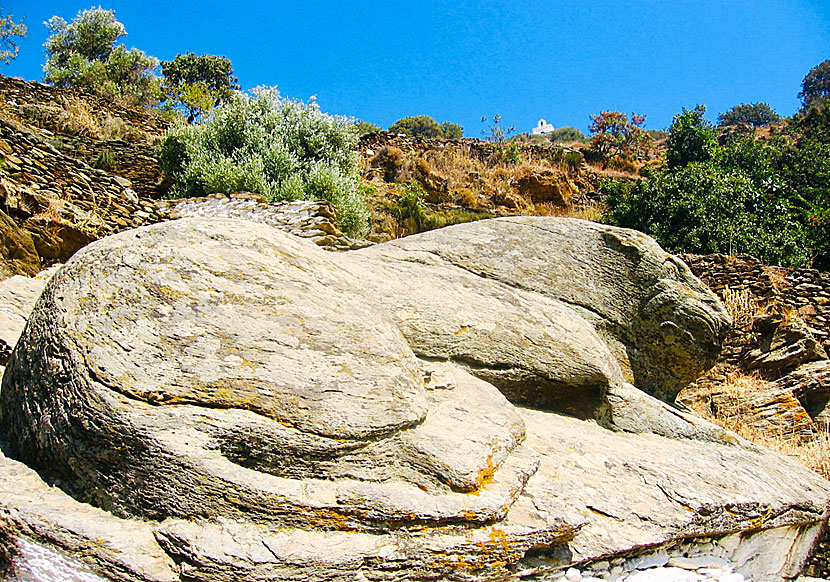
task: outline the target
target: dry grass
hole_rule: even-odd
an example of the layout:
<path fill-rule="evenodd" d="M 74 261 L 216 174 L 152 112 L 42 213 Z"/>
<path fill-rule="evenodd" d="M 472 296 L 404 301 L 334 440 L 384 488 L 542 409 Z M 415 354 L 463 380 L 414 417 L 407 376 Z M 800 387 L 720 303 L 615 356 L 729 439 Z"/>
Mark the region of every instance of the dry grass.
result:
<path fill-rule="evenodd" d="M 764 266 L 764 271 L 769 277 L 773 285 L 777 291 L 781 292 L 790 286 L 787 270 L 780 267 L 768 266 Z"/>
<path fill-rule="evenodd" d="M 369 174 L 369 167 L 376 168 L 386 182 L 406 183 L 415 180 L 422 184 L 429 194 L 431 202 L 459 204 L 471 208 L 502 206 L 521 212 L 533 212 L 534 204 L 519 193 L 519 182 L 530 175 L 554 172 L 561 177 L 563 186 L 562 191 L 566 193 L 575 188 L 567 181 L 574 173 L 573 167 L 565 160 L 556 161 L 548 159 L 536 160 L 523 159 L 516 163 L 507 162 L 494 155 L 486 160 L 478 159 L 469 144 L 462 143 L 439 150 L 428 150 L 422 153 L 406 152 L 394 146 L 387 146 L 381 149 L 364 168 L 364 175 Z M 596 212 L 586 211 L 584 215 L 596 215 Z"/>
<path fill-rule="evenodd" d="M 727 286 L 723 289 L 721 299 L 723 304 L 733 321 L 733 328 L 744 331 L 750 331 L 752 327 L 752 322 L 759 316 L 765 313 L 767 309 L 767 304 L 754 296 L 749 290 L 745 289 L 734 290 Z"/>
<path fill-rule="evenodd" d="M 600 221 L 607 209 L 604 203 L 588 201 L 588 202 L 565 206 L 565 207 L 546 202 L 538 203 L 533 204 L 533 209 L 532 213 L 537 216 L 549 216 L 573 218 L 577 218 L 596 222 Z"/>
<path fill-rule="evenodd" d="M 830 427 L 823 426 L 817 435 L 811 438 L 806 438 L 800 434 L 786 433 L 775 434 L 765 430 L 761 430 L 755 426 L 749 413 L 750 407 L 737 406 L 725 413 L 719 409 L 713 412 L 710 400 L 704 392 L 690 407 L 707 420 L 737 434 L 743 438 L 757 444 L 776 451 L 790 457 L 826 478 L 830 480 Z M 727 373 L 726 381 L 713 386 L 709 390 L 708 395 L 724 394 L 738 401 L 745 399 L 753 392 L 761 390 L 766 382 L 756 375 L 748 375 L 736 370 Z"/>

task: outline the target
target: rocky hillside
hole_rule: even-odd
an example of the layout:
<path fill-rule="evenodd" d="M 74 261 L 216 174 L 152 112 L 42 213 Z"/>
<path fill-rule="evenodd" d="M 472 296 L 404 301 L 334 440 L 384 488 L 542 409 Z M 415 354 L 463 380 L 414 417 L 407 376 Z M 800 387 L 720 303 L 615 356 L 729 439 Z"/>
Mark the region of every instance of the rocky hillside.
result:
<path fill-rule="evenodd" d="M 548 144 L 493 143 L 472 139 L 452 140 L 417 138 L 377 131 L 363 137 L 360 142 L 365 190 L 371 199 L 374 214 L 370 239 L 378 242 L 452 224 L 496 216 L 529 215 L 574 216 L 595 219 L 601 215 L 601 209 L 593 196 L 600 180 L 599 173 L 586 165 L 580 151 L 568 147 Z"/>
<path fill-rule="evenodd" d="M 342 248 L 354 245 L 336 228 L 336 218 L 328 203 L 270 204 L 257 195 L 239 194 L 172 202 L 162 199 L 166 189 L 155 154 L 155 145 L 168 124 L 152 111 L 124 108 L 76 90 L 58 89 L 38 83 L 0 77 L 0 91 L 4 96 L 0 109 L 0 236 L 4 242 L 0 250 L 0 275 L 7 277 L 14 274 L 32 275 L 52 264 L 63 262 L 88 243 L 109 234 L 179 216 L 216 215 L 218 205 L 225 216 L 243 217 L 251 206 L 262 209 L 269 222 L 324 245 Z"/>

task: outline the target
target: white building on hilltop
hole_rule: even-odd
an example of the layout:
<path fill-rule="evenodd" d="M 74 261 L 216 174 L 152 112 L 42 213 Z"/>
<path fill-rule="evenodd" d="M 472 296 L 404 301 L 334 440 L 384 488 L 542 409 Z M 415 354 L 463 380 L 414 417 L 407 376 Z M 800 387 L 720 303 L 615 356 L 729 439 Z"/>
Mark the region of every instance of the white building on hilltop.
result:
<path fill-rule="evenodd" d="M 545 119 L 540 119 L 537 126 L 532 129 L 532 133 L 535 135 L 542 135 L 552 133 L 555 129 L 553 125 L 547 123 Z"/>

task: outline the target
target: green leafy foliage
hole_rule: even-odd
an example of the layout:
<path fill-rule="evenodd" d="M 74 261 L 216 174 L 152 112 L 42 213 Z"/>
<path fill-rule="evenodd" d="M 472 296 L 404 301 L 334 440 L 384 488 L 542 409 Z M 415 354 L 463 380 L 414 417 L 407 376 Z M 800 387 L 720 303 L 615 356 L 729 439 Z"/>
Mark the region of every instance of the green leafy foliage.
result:
<path fill-rule="evenodd" d="M 602 161 L 604 166 L 615 160 L 629 161 L 642 158 L 648 153 L 652 140 L 641 127 L 645 122 L 645 116 L 632 114 L 630 121 L 627 115 L 618 111 L 604 111 L 599 114 L 591 116 L 592 122 L 589 128 L 593 135 L 591 146 L 596 158 Z"/>
<path fill-rule="evenodd" d="M 7 64 L 18 55 L 19 50 L 15 38 L 24 38 L 27 34 L 27 28 L 22 22 L 15 22 L 13 15 L 3 15 L 2 5 L 0 8 L 0 62 Z"/>
<path fill-rule="evenodd" d="M 456 224 L 475 221 L 487 218 L 492 218 L 492 214 L 482 211 L 474 211 L 462 208 L 437 208 L 426 203 L 426 194 L 422 186 L 414 178 L 411 182 L 397 185 L 398 192 L 397 200 L 385 207 L 394 216 L 398 223 L 399 227 L 398 235 L 405 234 L 412 234 L 444 227 Z"/>
<path fill-rule="evenodd" d="M 582 143 L 587 141 L 587 137 L 577 128 L 569 126 L 562 126 L 564 127 L 557 128 L 548 134 L 549 137 L 552 142 L 565 143 Z"/>
<path fill-rule="evenodd" d="M 183 106 L 188 114 L 188 122 L 192 122 L 204 112 L 230 99 L 234 91 L 240 88 L 233 73 L 231 61 L 224 57 L 212 55 L 197 55 L 190 52 L 178 55 L 171 61 L 161 62 L 162 71 L 164 78 L 162 86 L 166 96 L 173 104 Z"/>
<path fill-rule="evenodd" d="M 443 137 L 447 139 L 458 139 L 463 137 L 463 128 L 461 125 L 447 121 L 440 124 Z"/>
<path fill-rule="evenodd" d="M 818 130 L 806 131 L 804 118 L 787 133 L 762 141 L 750 136 L 735 137 L 719 146 L 714 140 L 711 127 L 702 118 L 702 107 L 676 116 L 669 139 L 673 164 L 652 173 L 649 180 L 635 183 L 606 182 L 603 186 L 609 209 L 607 220 L 611 223 L 640 230 L 652 236 L 670 252 L 751 254 L 770 264 L 797 267 L 811 265 L 816 268 L 830 269 L 830 143 L 817 138 L 828 133 Z M 813 123 L 826 123 L 822 117 L 813 117 Z"/>
<path fill-rule="evenodd" d="M 812 107 L 820 105 L 830 96 L 830 60 L 826 60 L 821 63 L 809 71 L 802 83 L 802 89 L 798 96 L 802 101 L 803 108 L 805 111 Z"/>
<path fill-rule="evenodd" d="M 446 121 L 439 125 L 432 117 L 424 115 L 401 118 L 389 127 L 389 132 L 394 133 L 401 133 L 413 137 L 436 138 L 440 137 L 447 138 L 459 138 L 463 136 L 463 129 L 460 125 Z"/>
<path fill-rule="evenodd" d="M 92 8 L 80 12 L 69 25 L 63 18 L 54 15 L 45 25 L 51 34 L 45 44 L 47 59 L 44 68 L 44 81 L 61 87 L 76 86 L 85 88 L 132 105 L 145 105 L 157 103 L 160 97 L 158 77 L 154 74 L 158 60 L 135 48 L 127 49 L 123 44 L 115 45 L 116 40 L 126 35 L 125 27 L 115 19 L 114 11 L 100 8 Z"/>
<path fill-rule="evenodd" d="M 744 123 L 756 127 L 767 125 L 774 122 L 780 121 L 780 116 L 766 103 L 755 103 L 753 104 L 741 104 L 733 107 L 729 110 L 719 115 L 718 120 L 720 126 L 730 126 Z"/>
<path fill-rule="evenodd" d="M 200 196 L 208 193 L 246 191 L 259 193 L 272 200 L 303 199 L 323 199 L 331 201 L 337 210 L 340 227 L 349 234 L 360 235 L 366 232 L 369 214 L 366 202 L 359 192 L 358 158 L 356 152 L 356 131 L 348 121 L 323 113 L 316 104 L 281 99 L 275 88 L 260 88 L 251 95 L 236 93 L 197 125 L 180 124 L 171 128 L 160 145 L 159 153 L 162 170 L 175 181 L 174 196 Z"/>
<path fill-rule="evenodd" d="M 382 130 L 380 126 L 370 122 L 358 119 L 354 119 L 350 122 L 356 130 L 359 137 Z"/>
<path fill-rule="evenodd" d="M 691 110 L 684 108 L 682 113 L 675 116 L 669 130 L 669 136 L 666 143 L 667 148 L 666 159 L 667 166 L 672 169 L 681 168 L 692 162 L 702 162 L 710 159 L 713 150 L 717 144 L 715 131 L 710 122 L 703 117 L 706 110 L 705 105 L 699 105 Z"/>
<path fill-rule="evenodd" d="M 802 267 L 810 260 L 803 231 L 799 227 L 797 212 L 785 197 L 771 197 L 748 176 L 741 171 L 725 171 L 713 160 L 705 162 L 696 162 L 672 172 L 659 173 L 648 182 L 640 181 L 633 185 L 617 183 L 604 185 L 610 212 L 610 223 L 640 230 L 652 236 L 665 248 L 671 252 L 750 254 L 769 264 Z"/>

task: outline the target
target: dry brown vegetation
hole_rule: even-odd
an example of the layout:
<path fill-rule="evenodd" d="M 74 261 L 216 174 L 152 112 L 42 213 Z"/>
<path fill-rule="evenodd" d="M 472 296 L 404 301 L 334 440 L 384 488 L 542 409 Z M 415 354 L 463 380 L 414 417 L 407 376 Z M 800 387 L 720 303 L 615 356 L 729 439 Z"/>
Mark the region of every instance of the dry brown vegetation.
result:
<path fill-rule="evenodd" d="M 485 217 L 520 214 L 575 217 L 597 221 L 605 211 L 602 205 L 587 198 L 584 193 L 594 191 L 598 182 L 597 176 L 586 168 L 581 154 L 561 148 L 539 150 L 543 155 L 507 144 L 495 145 L 488 155 L 464 142 L 457 142 L 437 147 L 427 147 L 420 151 L 407 151 L 393 144 L 385 145 L 375 154 L 363 160 L 363 175 L 375 215 L 372 228 L 372 238 L 380 240 L 402 236 L 423 230 L 423 221 L 409 221 L 411 213 L 406 210 L 413 188 L 423 192 L 423 208 L 432 219 L 427 229 Z"/>
<path fill-rule="evenodd" d="M 754 426 L 747 414 L 748 410 L 739 408 L 730 411 L 728 415 L 712 411 L 707 405 L 692 406 L 696 412 L 709 421 L 735 433 L 749 441 L 781 453 L 796 460 L 826 478 L 830 480 L 830 434 L 827 427 L 821 427 L 816 437 L 806 439 L 798 434 L 774 434 L 767 430 L 760 430 Z M 748 375 L 735 371 L 728 375 L 727 381 L 717 387 L 719 392 L 728 394 L 736 398 L 746 398 L 749 393 L 762 389 L 766 383 L 757 376 Z"/>
<path fill-rule="evenodd" d="M 687 402 L 696 412 L 708 420 L 752 442 L 779 452 L 793 458 L 824 477 L 830 479 L 830 426 L 819 426 L 817 435 L 806 437 L 793 431 L 776 434 L 768 429 L 759 429 L 755 424 L 755 414 L 748 403 L 753 393 L 759 393 L 771 384 L 755 372 L 745 372 L 733 366 L 723 365 L 724 381 L 708 384 L 704 391 L 696 395 L 695 402 Z M 796 311 L 776 303 L 760 300 L 747 289 L 733 290 L 726 286 L 720 294 L 725 308 L 732 318 L 735 329 L 745 333 L 750 333 L 757 318 L 775 311 L 781 315 L 781 326 L 787 327 L 804 325 Z M 786 275 L 779 269 L 769 273 L 778 290 L 787 284 Z M 725 396 L 736 406 L 730 406 L 727 413 L 713 404 L 716 396 Z"/>
<path fill-rule="evenodd" d="M 0 111 L 4 119 L 15 121 L 25 126 L 32 125 L 49 130 L 59 135 L 71 137 L 86 137 L 96 140 L 120 140 L 131 143 L 149 143 L 157 141 L 157 137 L 149 134 L 127 121 L 106 111 L 91 107 L 87 100 L 71 93 L 60 94 L 58 103 L 28 103 L 15 106 L 4 100 L 0 104 Z"/>

